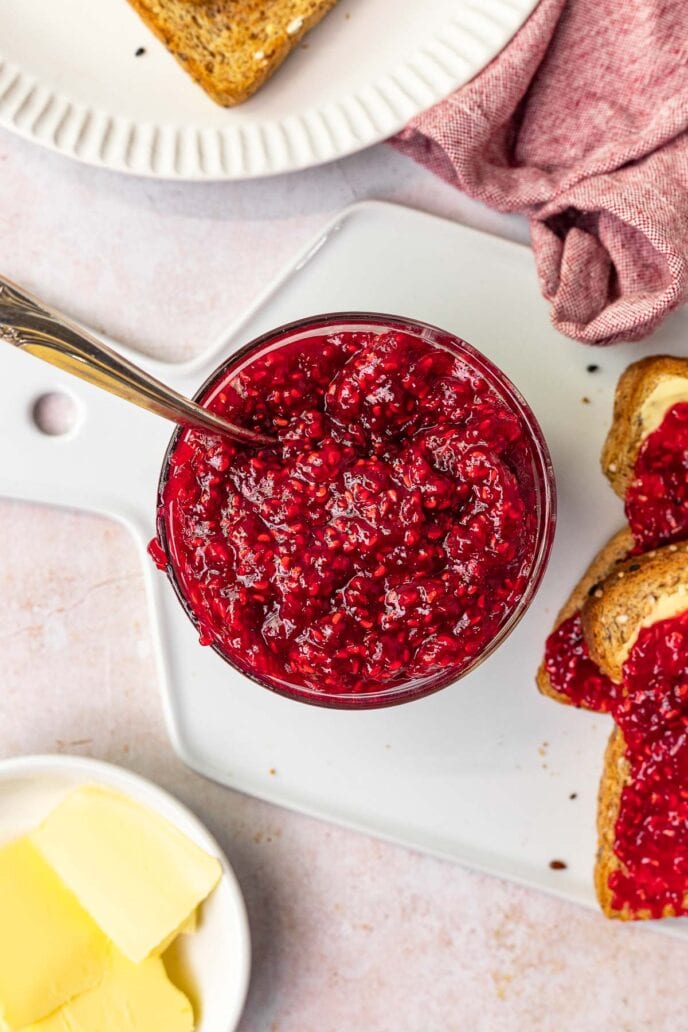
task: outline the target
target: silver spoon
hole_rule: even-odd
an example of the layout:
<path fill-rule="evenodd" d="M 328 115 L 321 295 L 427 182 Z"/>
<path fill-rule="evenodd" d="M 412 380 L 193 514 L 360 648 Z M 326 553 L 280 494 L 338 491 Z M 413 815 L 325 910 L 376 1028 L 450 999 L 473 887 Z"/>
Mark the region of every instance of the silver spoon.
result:
<path fill-rule="evenodd" d="M 73 323 L 65 316 L 46 305 L 10 281 L 0 277 L 0 339 L 86 381 L 158 415 L 185 426 L 198 427 L 221 434 L 244 444 L 261 445 L 276 443 L 274 438 L 237 426 L 181 395 L 126 359 Z"/>

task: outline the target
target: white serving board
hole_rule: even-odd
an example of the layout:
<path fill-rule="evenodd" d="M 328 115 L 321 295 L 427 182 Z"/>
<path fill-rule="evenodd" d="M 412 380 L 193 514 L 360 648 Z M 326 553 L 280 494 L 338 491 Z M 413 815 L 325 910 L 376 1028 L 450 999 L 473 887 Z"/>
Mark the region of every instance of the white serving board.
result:
<path fill-rule="evenodd" d="M 368 712 L 327 711 L 280 698 L 243 678 L 197 640 L 165 577 L 157 572 L 143 550 L 153 532 L 157 475 L 169 434 L 166 424 L 9 348 L 0 348 L 0 495 L 86 508 L 120 518 L 131 530 L 145 568 L 169 733 L 180 758 L 199 772 L 249 794 L 405 844 L 587 904 L 594 903 L 591 874 L 595 845 L 596 792 L 610 720 L 602 716 L 575 711 L 539 697 L 532 680 L 555 612 L 594 552 L 623 522 L 622 508 L 599 472 L 598 455 L 609 420 L 615 379 L 632 359 L 660 350 L 681 354 L 688 324 L 685 312 L 678 313 L 646 344 L 592 350 L 561 337 L 552 329 L 528 249 L 410 209 L 370 201 L 348 209 L 331 222 L 244 319 L 198 361 L 181 366 L 144 363 L 184 392 L 192 393 L 224 355 L 261 332 L 298 317 L 334 310 L 378 310 L 425 320 L 462 335 L 504 369 L 531 403 L 551 448 L 558 482 L 559 522 L 550 566 L 536 601 L 509 640 L 472 675 L 432 697 L 398 707 Z M 84 413 L 80 428 L 69 438 L 49 438 L 36 431 L 29 414 L 35 397 L 56 387 L 74 395 Z M 566 870 L 550 870 L 551 859 L 565 860 Z M 586 372 L 589 363 L 600 364 L 599 372 Z"/>

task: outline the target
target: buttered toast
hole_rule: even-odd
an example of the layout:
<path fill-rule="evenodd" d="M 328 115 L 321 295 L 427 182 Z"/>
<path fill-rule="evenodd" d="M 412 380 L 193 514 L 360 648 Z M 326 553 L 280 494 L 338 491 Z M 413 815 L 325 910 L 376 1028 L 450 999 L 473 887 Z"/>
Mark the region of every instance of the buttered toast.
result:
<path fill-rule="evenodd" d="M 624 664 L 630 653 L 641 630 L 661 620 L 670 618 L 688 609 L 688 541 L 680 544 L 671 544 L 631 558 L 622 563 L 588 596 L 581 610 L 582 625 L 590 656 L 603 673 L 616 683 L 621 683 Z"/>
<path fill-rule="evenodd" d="M 607 746 L 598 799 L 598 847 L 594 880 L 600 905 L 606 916 L 628 920 L 688 914 L 688 658 L 688 360 L 659 356 L 633 363 L 621 377 L 616 392 L 613 421 L 602 452 L 602 468 L 614 491 L 623 499 L 629 526 L 615 535 L 592 562 L 556 618 L 537 677 L 538 690 L 557 701 L 612 714 L 616 725 Z"/>
<path fill-rule="evenodd" d="M 651 356 L 631 364 L 620 377 L 616 389 L 612 424 L 602 449 L 601 460 L 602 469 L 616 494 L 624 500 L 634 476 L 634 469 L 639 450 L 646 437 L 657 429 L 667 411 L 677 402 L 688 402 L 688 359 L 665 356 Z"/>
<path fill-rule="evenodd" d="M 598 802 L 598 852 L 594 881 L 600 904 L 607 916 L 629 920 L 685 914 L 688 907 L 688 872 L 684 863 L 688 842 L 688 741 L 685 730 L 688 719 L 688 543 L 672 544 L 624 562 L 605 579 L 582 606 L 582 624 L 590 653 L 603 672 L 621 683 L 612 711 L 617 726 L 612 734 L 605 757 Z"/>

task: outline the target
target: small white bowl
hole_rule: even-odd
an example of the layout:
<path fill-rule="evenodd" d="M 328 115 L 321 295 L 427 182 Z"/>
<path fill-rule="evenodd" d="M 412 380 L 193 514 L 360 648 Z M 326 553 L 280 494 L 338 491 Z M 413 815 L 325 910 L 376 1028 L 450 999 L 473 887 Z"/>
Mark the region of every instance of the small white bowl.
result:
<path fill-rule="evenodd" d="M 202 848 L 219 859 L 223 868 L 223 875 L 217 887 L 202 907 L 199 927 L 194 934 L 180 936 L 170 956 L 169 970 L 175 982 L 186 991 L 194 1005 L 197 1032 L 233 1032 L 241 1016 L 249 983 L 251 950 L 248 921 L 240 887 L 229 863 L 217 842 L 199 820 L 183 805 L 168 793 L 149 781 L 123 768 L 93 759 L 63 755 L 39 755 L 0 760 L 0 845 L 34 829 L 69 791 L 82 784 L 100 784 L 118 790 L 162 815 Z"/>

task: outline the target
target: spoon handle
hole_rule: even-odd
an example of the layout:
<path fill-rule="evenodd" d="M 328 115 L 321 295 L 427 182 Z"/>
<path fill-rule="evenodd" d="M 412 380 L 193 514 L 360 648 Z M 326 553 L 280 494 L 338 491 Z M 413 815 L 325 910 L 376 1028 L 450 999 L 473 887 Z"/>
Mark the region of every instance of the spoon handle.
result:
<path fill-rule="evenodd" d="M 185 426 L 200 427 L 248 444 L 271 444 L 274 439 L 235 425 L 181 395 L 152 376 L 70 321 L 67 317 L 45 305 L 10 281 L 0 277 L 0 339 L 90 383 L 158 415 Z"/>

